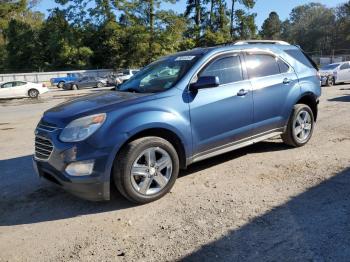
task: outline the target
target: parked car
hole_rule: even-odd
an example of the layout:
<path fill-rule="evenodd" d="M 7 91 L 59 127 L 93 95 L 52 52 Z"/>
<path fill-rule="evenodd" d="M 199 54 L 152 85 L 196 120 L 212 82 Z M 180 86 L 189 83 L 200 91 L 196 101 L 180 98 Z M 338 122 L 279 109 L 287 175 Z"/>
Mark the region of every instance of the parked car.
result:
<path fill-rule="evenodd" d="M 66 83 L 64 84 L 63 89 L 68 90 L 75 90 L 87 88 L 94 88 L 96 87 L 100 88 L 104 86 L 105 86 L 105 80 L 103 79 L 98 78 L 98 77 L 85 76 L 75 81 Z"/>
<path fill-rule="evenodd" d="M 110 200 L 110 189 L 114 184 L 122 195 L 131 201 L 138 203 L 146 203 L 158 199 L 166 194 L 174 184 L 180 169 L 184 169 L 193 163 L 279 135 L 288 146 L 297 147 L 305 145 L 311 138 L 317 117 L 319 98 L 321 94 L 320 79 L 314 63 L 297 47 L 291 45 L 269 44 L 260 44 L 248 45 L 244 44 L 205 48 L 200 48 L 171 55 L 149 65 L 122 85 L 115 91 L 102 92 L 61 104 L 45 112 L 36 129 L 34 165 L 40 177 L 44 177 L 80 197 L 92 200 Z"/>
<path fill-rule="evenodd" d="M 83 75 L 79 73 L 68 73 L 66 77 L 59 77 L 50 79 L 50 81 L 52 86 L 57 86 L 59 88 L 63 88 L 64 84 L 68 82 L 72 82 L 77 80 L 78 79 L 83 77 Z"/>
<path fill-rule="evenodd" d="M 345 82 L 350 82 L 350 61 L 345 61 L 347 62 L 335 63 L 324 66 L 320 69 L 321 81 L 322 85 L 324 85 L 331 86 L 335 84 L 339 84 Z"/>
<path fill-rule="evenodd" d="M 117 74 L 117 81 L 116 79 L 117 84 L 123 83 L 124 82 L 128 80 L 140 70 L 137 69 L 125 69 L 127 70 L 123 70 L 121 73 Z"/>
<path fill-rule="evenodd" d="M 39 95 L 48 92 L 49 90 L 44 84 L 40 84 L 36 83 L 21 81 L 11 81 L 7 82 L 4 82 L 0 83 L 0 98 L 10 98 L 23 97 L 38 98 Z"/>

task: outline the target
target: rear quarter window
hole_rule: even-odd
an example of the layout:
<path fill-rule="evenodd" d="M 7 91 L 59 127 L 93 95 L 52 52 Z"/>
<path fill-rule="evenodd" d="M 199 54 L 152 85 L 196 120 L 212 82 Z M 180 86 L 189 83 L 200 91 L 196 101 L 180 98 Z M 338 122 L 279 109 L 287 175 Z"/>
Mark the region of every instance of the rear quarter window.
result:
<path fill-rule="evenodd" d="M 285 50 L 286 53 L 301 63 L 310 68 L 314 68 L 314 69 L 318 70 L 316 63 L 308 56 L 300 50 L 296 49 L 288 49 L 290 50 Z"/>

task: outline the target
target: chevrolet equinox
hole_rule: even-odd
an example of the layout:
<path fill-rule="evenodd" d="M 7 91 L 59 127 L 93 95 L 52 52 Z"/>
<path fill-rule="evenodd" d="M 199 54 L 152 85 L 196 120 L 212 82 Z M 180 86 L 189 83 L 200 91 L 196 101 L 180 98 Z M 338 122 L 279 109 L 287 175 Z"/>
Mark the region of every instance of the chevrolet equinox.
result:
<path fill-rule="evenodd" d="M 243 42 L 239 44 L 196 49 L 171 55 L 150 64 L 112 91 L 103 91 L 61 104 L 45 112 L 35 131 L 35 144 L 34 167 L 39 176 L 51 181 L 79 197 L 91 200 L 110 200 L 110 187 L 115 186 L 121 194 L 131 201 L 138 203 L 145 203 L 159 199 L 171 190 L 180 170 L 193 163 L 279 135 L 288 146 L 297 147 L 305 145 L 311 138 L 317 116 L 317 108 L 321 91 L 317 67 L 298 47 L 284 43 L 275 43 Z"/>

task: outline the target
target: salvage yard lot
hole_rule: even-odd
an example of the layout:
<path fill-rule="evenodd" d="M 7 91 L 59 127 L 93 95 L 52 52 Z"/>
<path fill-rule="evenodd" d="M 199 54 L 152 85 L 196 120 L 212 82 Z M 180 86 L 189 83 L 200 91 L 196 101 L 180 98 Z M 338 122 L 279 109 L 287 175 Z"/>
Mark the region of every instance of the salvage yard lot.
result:
<path fill-rule="evenodd" d="M 323 88 L 319 111 L 319 116 L 312 140 L 304 147 L 295 149 L 284 146 L 279 138 L 273 139 L 195 164 L 181 174 L 170 194 L 155 202 L 141 206 L 132 205 L 115 192 L 113 201 L 95 203 L 79 199 L 36 177 L 32 168 L 31 158 L 33 151 L 34 129 L 43 112 L 50 107 L 79 95 L 100 91 L 95 89 L 72 92 L 54 91 L 37 100 L 19 99 L 0 102 L 0 261 L 160 261 L 169 260 L 203 261 L 212 260 L 235 261 L 296 261 L 305 260 L 326 261 L 330 260 L 345 261 L 350 257 L 350 84 Z"/>

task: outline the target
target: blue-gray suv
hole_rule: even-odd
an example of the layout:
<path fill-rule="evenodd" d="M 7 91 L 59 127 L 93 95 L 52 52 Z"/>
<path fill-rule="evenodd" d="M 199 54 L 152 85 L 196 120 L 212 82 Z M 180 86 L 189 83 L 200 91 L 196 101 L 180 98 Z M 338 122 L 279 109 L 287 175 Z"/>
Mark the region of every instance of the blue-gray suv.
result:
<path fill-rule="evenodd" d="M 280 135 L 285 143 L 294 147 L 304 146 L 311 138 L 317 116 L 319 99 L 321 92 L 317 67 L 299 48 L 285 43 L 245 42 L 236 45 L 228 45 L 206 48 L 200 48 L 167 56 L 147 66 L 114 91 L 100 92 L 61 104 L 45 112 L 36 129 L 35 144 L 34 167 L 39 175 L 55 183 L 76 195 L 89 200 L 109 200 L 111 187 L 115 186 L 121 194 L 131 201 L 138 203 L 146 203 L 158 199 L 166 194 L 173 186 L 180 170 L 195 162 Z"/>

